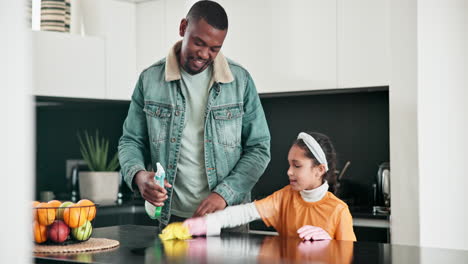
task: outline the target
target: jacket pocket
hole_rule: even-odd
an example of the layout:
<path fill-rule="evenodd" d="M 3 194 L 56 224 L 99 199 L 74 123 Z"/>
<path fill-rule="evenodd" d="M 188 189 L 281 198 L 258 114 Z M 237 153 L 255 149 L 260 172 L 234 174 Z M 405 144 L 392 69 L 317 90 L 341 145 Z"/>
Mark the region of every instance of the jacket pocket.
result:
<path fill-rule="evenodd" d="M 236 147 L 241 145 L 242 118 L 244 113 L 243 111 L 242 104 L 229 104 L 231 105 L 216 106 L 211 109 L 212 115 L 215 123 L 217 143 L 227 146 Z"/>
<path fill-rule="evenodd" d="M 171 116 L 172 118 L 173 107 L 169 105 L 156 103 L 157 102 L 145 102 L 145 106 L 144 106 L 143 110 L 146 114 L 147 119 L 148 129 L 149 136 L 153 142 L 159 142 L 167 140 L 170 132 Z"/>

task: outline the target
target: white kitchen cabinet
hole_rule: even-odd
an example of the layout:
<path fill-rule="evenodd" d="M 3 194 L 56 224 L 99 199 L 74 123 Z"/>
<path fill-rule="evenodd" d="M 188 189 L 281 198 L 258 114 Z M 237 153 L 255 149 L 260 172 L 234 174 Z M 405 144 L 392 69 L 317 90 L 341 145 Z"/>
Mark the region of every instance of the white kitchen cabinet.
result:
<path fill-rule="evenodd" d="M 244 65 L 251 73 L 257 85 L 259 92 L 280 92 L 382 86 L 389 85 L 389 27 L 388 0 L 338 0 L 334 1 L 324 0 L 294 0 L 290 1 L 272 0 L 246 1 L 223 0 L 219 2 L 227 9 L 230 21 L 229 32 L 223 50 L 226 55 Z"/>
<path fill-rule="evenodd" d="M 324 0 L 293 0 L 289 1 L 275 0 L 262 0 L 256 1 L 240 0 L 223 0 L 219 3 L 224 6 L 229 16 L 229 31 L 223 47 L 224 54 L 247 68 L 253 77 L 259 93 L 299 91 L 322 89 L 333 89 L 337 87 L 336 46 L 336 1 Z"/>
<path fill-rule="evenodd" d="M 63 33 L 39 31 L 40 32 L 32 32 L 33 77 L 33 95 L 46 96 L 71 97 L 84 98 L 94 98 L 105 99 L 105 94 L 106 77 L 105 74 L 105 48 L 104 39 L 97 37 L 85 37 Z"/>
<path fill-rule="evenodd" d="M 389 51 L 388 0 L 243 0 L 218 0 L 226 10 L 229 17 L 229 30 L 222 51 L 228 57 L 244 66 L 251 74 L 260 93 L 300 91 L 345 88 L 366 87 L 388 85 L 389 69 Z M 71 45 L 76 50 L 92 49 L 88 47 L 78 47 L 84 42 L 94 40 L 104 45 L 104 51 L 100 54 L 92 53 L 71 55 L 65 52 L 68 48 L 56 46 L 61 42 L 48 41 L 49 48 L 42 43 L 37 45 L 48 51 L 63 51 L 66 55 L 59 58 L 54 53 L 50 56 L 35 54 L 38 59 L 37 65 L 45 63 L 43 58 L 59 60 L 64 65 L 72 64 L 65 56 L 74 56 L 75 63 L 70 67 L 91 69 L 100 68 L 93 71 L 94 75 L 99 72 L 100 77 L 85 78 L 81 83 L 99 80 L 103 87 L 91 89 L 80 84 L 82 90 L 78 97 L 129 100 L 139 73 L 147 67 L 167 55 L 169 48 L 179 39 L 178 30 L 180 20 L 184 17 L 194 1 L 182 0 L 161 0 L 136 3 L 114 0 L 80 0 L 73 3 L 79 6 L 85 37 L 72 36 L 66 37 L 64 33 L 60 39 L 78 39 L 79 43 L 59 45 Z M 57 78 L 47 77 L 47 69 L 35 69 L 38 73 L 36 94 L 50 96 L 64 96 L 77 97 L 77 92 L 70 93 L 68 88 L 58 88 L 61 77 Z M 101 64 L 89 63 L 91 61 L 98 61 L 104 57 L 104 71 Z M 60 76 L 74 75 L 70 71 Z M 93 59 L 88 58 L 93 54 Z"/>
<path fill-rule="evenodd" d="M 370 87 L 371 86 L 384 86 L 389 85 L 389 77 L 390 73 L 389 62 L 390 53 L 389 40 L 389 0 L 337 0 L 337 41 L 338 45 L 337 54 L 338 88 Z"/>
<path fill-rule="evenodd" d="M 225 9 L 229 18 L 229 29 L 222 51 L 225 55 L 244 66 L 252 75 L 259 92 L 282 92 L 317 89 L 336 88 L 336 2 L 327 0 L 293 0 L 288 2 L 277 0 L 218 0 Z M 141 3 L 137 5 L 137 73 L 141 71 L 161 58 L 166 56 L 171 46 L 179 39 L 178 30 L 180 21 L 186 14 L 194 1 L 174 0 L 161 0 Z"/>
<path fill-rule="evenodd" d="M 73 3 L 80 5 L 85 36 L 98 36 L 104 38 L 105 42 L 106 77 L 105 98 L 107 99 L 130 100 L 135 83 L 137 79 L 136 64 L 136 4 L 122 1 L 108 0 L 80 0 Z"/>
<path fill-rule="evenodd" d="M 166 32 L 165 23 L 165 1 L 151 1 L 149 2 L 145 2 L 137 5 L 136 10 L 136 67 L 137 73 L 139 73 L 160 59 L 167 55 L 168 47 L 165 42 L 165 30 Z"/>
<path fill-rule="evenodd" d="M 75 12 L 73 21 L 80 24 L 72 24 L 73 32 L 81 34 L 58 33 L 42 31 L 33 33 L 34 37 L 34 47 L 33 52 L 35 60 L 34 68 L 36 84 L 34 95 L 72 97 L 121 100 L 130 100 L 137 78 L 136 65 L 136 27 L 135 23 L 136 7 L 134 3 L 111 0 L 80 0 L 73 2 Z"/>

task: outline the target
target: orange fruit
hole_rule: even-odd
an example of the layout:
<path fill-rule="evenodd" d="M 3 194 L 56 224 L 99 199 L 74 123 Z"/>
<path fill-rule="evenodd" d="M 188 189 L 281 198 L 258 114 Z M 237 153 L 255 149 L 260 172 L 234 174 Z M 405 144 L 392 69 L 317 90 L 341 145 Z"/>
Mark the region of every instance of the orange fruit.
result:
<path fill-rule="evenodd" d="M 33 212 L 33 221 L 37 220 L 37 210 L 35 209 L 36 207 L 40 202 L 38 201 L 34 201 L 32 202 Z"/>
<path fill-rule="evenodd" d="M 48 203 L 50 207 L 59 207 L 61 204 L 61 202 L 57 200 L 52 200 L 48 202 L 46 203 Z"/>
<path fill-rule="evenodd" d="M 61 204 L 61 202 L 57 200 L 52 200 L 46 203 L 50 206 L 48 207 L 52 207 L 56 208 L 55 211 L 56 215 L 57 213 L 57 209 Z"/>
<path fill-rule="evenodd" d="M 33 231 L 34 241 L 37 243 L 42 243 L 46 241 L 47 239 L 47 227 L 44 225 L 42 225 L 36 221 L 34 221 L 33 226 Z"/>
<path fill-rule="evenodd" d="M 39 223 L 39 224 L 43 225 L 47 225 L 46 226 L 51 224 L 54 222 L 56 213 L 55 214 L 56 209 L 50 208 L 49 207 L 51 206 L 47 203 L 39 203 L 36 208 L 37 219 Z"/>
<path fill-rule="evenodd" d="M 81 209 L 82 211 L 85 215 L 87 219 L 87 220 L 91 221 L 95 217 L 96 213 L 96 209 L 95 204 L 91 201 L 87 199 L 82 199 L 76 204 L 79 206 L 83 206 Z"/>
<path fill-rule="evenodd" d="M 66 224 L 71 228 L 76 228 L 81 226 L 85 223 L 87 219 L 86 212 L 77 206 L 80 206 L 76 204 L 65 208 L 64 212 L 63 213 L 63 219 Z"/>

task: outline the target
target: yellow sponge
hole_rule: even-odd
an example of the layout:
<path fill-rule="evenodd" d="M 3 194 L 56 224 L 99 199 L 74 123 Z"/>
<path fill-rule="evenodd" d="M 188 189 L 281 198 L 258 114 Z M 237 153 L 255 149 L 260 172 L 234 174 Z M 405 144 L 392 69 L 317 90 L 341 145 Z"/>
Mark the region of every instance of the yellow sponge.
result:
<path fill-rule="evenodd" d="M 184 226 L 182 222 L 175 222 L 168 225 L 163 229 L 161 234 L 159 234 L 160 239 L 162 240 L 181 239 L 181 240 L 190 239 L 191 237 L 188 227 Z"/>

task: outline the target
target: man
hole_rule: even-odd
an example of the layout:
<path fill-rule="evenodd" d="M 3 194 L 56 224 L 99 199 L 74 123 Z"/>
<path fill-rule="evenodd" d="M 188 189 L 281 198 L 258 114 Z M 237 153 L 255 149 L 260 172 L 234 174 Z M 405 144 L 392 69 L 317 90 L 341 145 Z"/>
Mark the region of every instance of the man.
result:
<path fill-rule="evenodd" d="M 228 25 L 227 15 L 220 5 L 212 1 L 200 1 L 195 3 L 180 24 L 179 33 L 183 39 L 175 44 L 166 58 L 156 63 L 142 72 L 135 88 L 127 117 L 123 127 L 123 134 L 119 142 L 119 158 L 125 180 L 132 190 L 140 192 L 143 198 L 155 206 L 163 206 L 160 223 L 164 225 L 174 221 L 181 221 L 188 217 L 204 215 L 250 199 L 250 191 L 265 169 L 270 159 L 270 136 L 262 107 L 254 84 L 248 72 L 239 65 L 225 58 L 220 51 L 227 33 Z M 149 160 L 153 168 L 158 161 L 165 169 L 167 180 L 164 187 L 158 186 L 153 179 L 154 172 L 145 171 L 145 164 Z"/>

